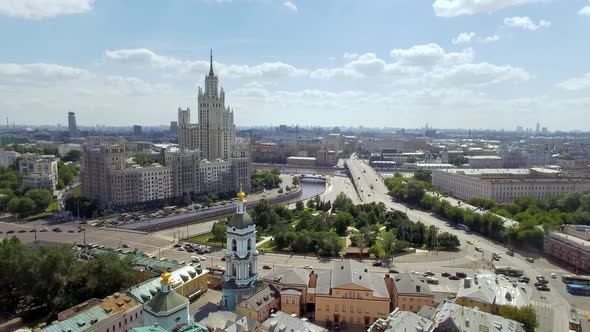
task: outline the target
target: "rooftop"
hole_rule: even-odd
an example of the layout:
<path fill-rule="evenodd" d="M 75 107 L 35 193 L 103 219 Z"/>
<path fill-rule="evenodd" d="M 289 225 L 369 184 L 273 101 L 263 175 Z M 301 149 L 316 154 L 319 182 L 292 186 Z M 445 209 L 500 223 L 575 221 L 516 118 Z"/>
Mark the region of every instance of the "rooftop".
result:
<path fill-rule="evenodd" d="M 127 290 L 127 293 L 141 303 L 144 303 L 148 301 L 158 293 L 161 289 L 160 277 L 156 277 L 145 282 L 135 286 Z M 209 272 L 209 270 L 201 268 L 201 265 L 193 266 L 188 265 L 177 269 L 171 272 L 171 279 L 173 283 L 173 288 L 177 288 L 183 284 L 191 281 L 200 276 Z"/>
<path fill-rule="evenodd" d="M 421 295 L 432 296 L 432 292 L 428 284 L 423 280 L 411 274 L 407 273 L 395 275 L 394 281 L 394 285 L 398 293 L 403 294 L 410 294 Z"/>
<path fill-rule="evenodd" d="M 435 325 L 438 327 L 446 322 L 450 319 L 457 330 L 464 331 L 470 331 L 474 329 L 498 332 L 523 332 L 524 330 L 522 325 L 518 322 L 475 309 L 458 305 L 454 303 L 445 302 L 439 306 L 433 320 Z"/>
<path fill-rule="evenodd" d="M 262 323 L 262 327 L 271 332 L 287 331 L 308 332 L 324 332 L 328 331 L 328 330 L 297 317 L 296 316 L 290 315 L 281 311 L 277 311 L 276 313 L 271 315 L 272 316 Z"/>
<path fill-rule="evenodd" d="M 368 332 L 386 332 L 409 331 L 419 331 L 426 332 L 433 331 L 433 322 L 410 311 L 402 311 L 397 308 L 385 319 L 379 318 L 369 329 Z"/>
<path fill-rule="evenodd" d="M 519 307 L 529 305 L 531 300 L 532 290 L 528 285 L 521 283 L 517 283 L 516 288 L 507 277 L 490 273 L 483 273 L 481 274 L 475 274 L 473 278 L 467 278 L 462 281 L 457 294 L 457 298 L 470 298 L 485 303 L 499 305 L 511 305 Z"/>

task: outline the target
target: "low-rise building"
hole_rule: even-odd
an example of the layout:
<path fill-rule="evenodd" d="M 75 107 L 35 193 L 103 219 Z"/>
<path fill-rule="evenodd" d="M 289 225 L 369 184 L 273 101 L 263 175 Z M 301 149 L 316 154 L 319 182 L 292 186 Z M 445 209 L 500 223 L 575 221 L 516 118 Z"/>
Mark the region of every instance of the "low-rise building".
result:
<path fill-rule="evenodd" d="M 210 312 L 207 317 L 206 317 L 199 322 L 210 330 L 216 332 L 220 331 L 243 332 L 251 332 L 258 331 L 260 324 L 259 322 L 251 318 L 228 311 L 218 311 L 214 312 Z"/>
<path fill-rule="evenodd" d="M 482 273 L 463 279 L 460 285 L 455 302 L 456 304 L 474 308 L 476 307 L 483 312 L 498 314 L 501 307 L 507 305 L 518 307 L 525 307 L 530 305 L 532 290 L 528 285 L 521 283 L 517 283 L 513 284 L 506 276 L 489 273 Z"/>
<path fill-rule="evenodd" d="M 433 332 L 452 332 L 475 331 L 513 332 L 524 332 L 523 325 L 513 320 L 508 319 L 482 311 L 476 308 L 465 307 L 454 303 L 446 302 L 438 307 L 433 319 L 435 327 Z"/>
<path fill-rule="evenodd" d="M 434 300 L 434 295 L 430 289 L 429 285 L 422 279 L 409 273 L 397 274 L 393 280 L 393 293 L 392 302 L 393 306 L 405 311 L 410 311 L 416 313 L 424 306 L 435 307 Z"/>
<path fill-rule="evenodd" d="M 23 179 L 23 185 L 25 188 L 36 189 L 45 189 L 51 191 L 51 192 L 55 190 L 58 182 L 58 158 L 53 155 L 39 155 L 35 153 L 25 153 L 19 161 L 18 169 Z"/>
<path fill-rule="evenodd" d="M 432 172 L 432 185 L 450 195 L 466 201 L 477 196 L 492 199 L 499 203 L 507 203 L 518 197 L 525 196 L 531 196 L 542 199 L 546 199 L 561 194 L 590 190 L 590 178 L 571 176 L 554 169 L 540 168 L 532 168 L 528 169 L 437 169 Z"/>
<path fill-rule="evenodd" d="M 104 299 L 98 305 L 88 306 L 86 310 L 79 311 L 78 313 L 63 321 L 55 322 L 41 330 L 43 332 L 61 332 L 65 331 L 78 332 L 86 331 L 107 332 L 125 332 L 132 328 L 143 325 L 143 316 L 144 312 L 141 304 L 125 294 L 116 293 Z"/>
<path fill-rule="evenodd" d="M 484 168 L 503 168 L 503 161 L 502 157 L 493 155 L 479 155 L 477 156 L 471 156 L 467 157 L 469 168 L 483 169 Z"/>
<path fill-rule="evenodd" d="M 550 232 L 547 237 L 545 243 L 544 250 L 547 255 L 566 264 L 577 273 L 590 273 L 590 242 L 588 239 L 589 234 L 585 227 L 579 227 L 579 231 L 576 230 L 574 226 L 567 225 L 565 231 L 568 233 Z"/>
<path fill-rule="evenodd" d="M 16 160 L 20 155 L 20 153 L 14 151 L 4 150 L 0 150 L 0 168 L 7 168 L 7 167 L 15 165 Z"/>
<path fill-rule="evenodd" d="M 280 303 L 281 297 L 279 293 L 273 285 L 268 285 L 258 290 L 258 291 L 241 302 L 237 304 L 235 312 L 238 314 L 257 320 L 258 322 L 262 322 L 269 318 L 273 312 L 280 308 Z"/>
<path fill-rule="evenodd" d="M 309 322 L 307 319 L 288 314 L 281 311 L 277 311 L 261 324 L 261 328 L 266 331 L 273 332 L 293 331 L 302 332 L 327 332 L 328 330 L 319 326 Z"/>
<path fill-rule="evenodd" d="M 379 319 L 369 328 L 368 332 L 386 332 L 409 331 L 429 332 L 433 331 L 433 322 L 416 314 L 416 313 L 409 311 L 403 311 L 397 308 L 385 319 Z"/>
<path fill-rule="evenodd" d="M 287 164 L 291 165 L 307 167 L 315 167 L 316 165 L 316 158 L 314 157 L 298 157 L 292 156 L 287 158 Z"/>
<path fill-rule="evenodd" d="M 329 150 L 324 148 L 317 152 L 316 157 L 316 162 L 318 166 L 335 166 L 338 162 L 338 152 L 334 150 Z"/>

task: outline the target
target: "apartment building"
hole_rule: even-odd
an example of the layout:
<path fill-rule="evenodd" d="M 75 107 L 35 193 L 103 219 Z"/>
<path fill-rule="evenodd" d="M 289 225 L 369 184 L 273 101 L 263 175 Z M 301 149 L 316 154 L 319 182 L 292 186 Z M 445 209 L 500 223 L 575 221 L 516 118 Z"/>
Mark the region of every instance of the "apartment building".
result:
<path fill-rule="evenodd" d="M 338 162 L 338 152 L 333 150 L 329 150 L 325 148 L 322 148 L 321 150 L 317 152 L 316 157 L 316 161 L 317 165 L 324 166 L 335 166 Z"/>
<path fill-rule="evenodd" d="M 502 168 L 504 163 L 502 157 L 497 156 L 493 155 L 484 155 L 480 156 L 471 156 L 467 157 L 469 168 L 474 168 L 478 169 L 487 168 Z"/>
<path fill-rule="evenodd" d="M 19 161 L 18 167 L 23 180 L 23 185 L 25 188 L 38 189 L 45 189 L 53 192 L 56 188 L 58 180 L 58 158 L 53 155 L 39 155 L 35 153 L 24 153 Z"/>
<path fill-rule="evenodd" d="M 14 151 L 0 150 L 0 168 L 7 168 L 7 167 L 15 165 L 16 160 L 20 155 L 20 153 Z"/>
<path fill-rule="evenodd" d="M 483 197 L 492 199 L 499 203 L 507 203 L 520 196 L 530 196 L 545 199 L 561 194 L 590 190 L 590 178 L 579 177 L 563 174 L 560 170 L 540 168 L 531 168 L 529 169 L 438 169 L 432 171 L 432 180 L 433 186 L 452 196 L 465 200 L 469 200 L 474 197 Z"/>
<path fill-rule="evenodd" d="M 546 238 L 544 250 L 547 255 L 564 263 L 577 273 L 590 273 L 590 227 L 585 225 L 566 225 L 563 233 L 559 232 L 550 232 Z"/>

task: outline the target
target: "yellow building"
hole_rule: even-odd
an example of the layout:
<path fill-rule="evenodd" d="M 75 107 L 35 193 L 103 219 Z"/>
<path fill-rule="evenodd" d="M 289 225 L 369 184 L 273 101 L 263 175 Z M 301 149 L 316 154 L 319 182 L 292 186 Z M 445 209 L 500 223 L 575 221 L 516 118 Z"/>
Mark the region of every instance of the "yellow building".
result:
<path fill-rule="evenodd" d="M 258 322 L 262 322 L 269 318 L 273 312 L 280 308 L 280 296 L 277 290 L 271 285 L 267 285 L 241 302 L 237 304 L 235 312 L 238 314 L 257 320 Z"/>
<path fill-rule="evenodd" d="M 393 295 L 392 299 L 394 308 L 396 307 L 404 311 L 410 311 L 416 313 L 424 306 L 435 307 L 434 300 L 434 296 L 428 285 L 425 281 L 410 274 L 399 274 L 394 279 Z"/>

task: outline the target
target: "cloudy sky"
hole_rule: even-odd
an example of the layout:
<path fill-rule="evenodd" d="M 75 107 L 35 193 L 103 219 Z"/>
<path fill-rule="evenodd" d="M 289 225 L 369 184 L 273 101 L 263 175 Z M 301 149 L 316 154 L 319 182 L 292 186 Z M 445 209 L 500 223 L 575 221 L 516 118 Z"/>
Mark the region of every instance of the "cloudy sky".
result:
<path fill-rule="evenodd" d="M 436 128 L 515 128 L 516 124 L 532 128 L 537 121 L 551 129 L 590 129 L 590 0 L 584 0 L 157 0 L 0 0 L 0 116 L 20 124 L 67 124 L 66 111 L 76 111 L 79 124 L 146 125 L 165 124 L 176 119 L 176 108 L 188 106 L 196 112 L 196 91 L 208 69 L 209 49 L 213 49 L 215 70 L 227 94 L 227 103 L 234 108 L 237 125 L 247 126 L 289 124 L 334 126 L 420 127 L 427 123 Z"/>

